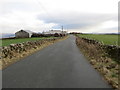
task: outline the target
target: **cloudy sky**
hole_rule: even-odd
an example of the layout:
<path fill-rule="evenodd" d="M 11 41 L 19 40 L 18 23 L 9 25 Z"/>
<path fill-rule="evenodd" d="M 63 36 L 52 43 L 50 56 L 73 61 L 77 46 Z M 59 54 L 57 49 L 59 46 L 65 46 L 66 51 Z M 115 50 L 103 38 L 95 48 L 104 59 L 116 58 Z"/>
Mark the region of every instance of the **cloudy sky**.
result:
<path fill-rule="evenodd" d="M 21 29 L 30 30 L 37 32 L 48 31 L 46 30 L 55 29 L 61 29 L 62 24 L 64 26 L 64 30 L 73 31 L 83 32 L 94 33 L 107 33 L 105 32 L 111 33 L 118 32 L 118 1 L 120 0 L 0 0 L 0 30 L 2 30 L 2 33 L 14 33 L 17 31 Z"/>

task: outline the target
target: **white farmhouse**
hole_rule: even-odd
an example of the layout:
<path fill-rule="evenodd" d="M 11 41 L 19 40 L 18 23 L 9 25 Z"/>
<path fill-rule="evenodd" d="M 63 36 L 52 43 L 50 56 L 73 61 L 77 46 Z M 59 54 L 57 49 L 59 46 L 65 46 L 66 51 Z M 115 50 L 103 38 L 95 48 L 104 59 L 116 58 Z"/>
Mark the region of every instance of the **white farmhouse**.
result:
<path fill-rule="evenodd" d="M 17 32 L 16 31 L 15 36 L 17 38 L 28 38 L 32 36 L 33 32 L 29 30 L 21 30 Z"/>

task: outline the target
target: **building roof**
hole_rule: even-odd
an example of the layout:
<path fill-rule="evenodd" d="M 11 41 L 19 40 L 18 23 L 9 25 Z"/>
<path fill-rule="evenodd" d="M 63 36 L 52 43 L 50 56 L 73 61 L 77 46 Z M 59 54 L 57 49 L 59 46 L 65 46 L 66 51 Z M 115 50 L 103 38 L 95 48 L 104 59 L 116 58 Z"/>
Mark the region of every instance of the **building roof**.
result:
<path fill-rule="evenodd" d="M 61 33 L 63 31 L 59 30 L 51 30 L 48 32 L 55 33 Z"/>
<path fill-rule="evenodd" d="M 26 32 L 31 33 L 35 33 L 29 30 L 23 30 Z"/>
<path fill-rule="evenodd" d="M 21 30 L 19 31 L 18 32 L 23 31 L 24 31 L 30 34 L 35 33 L 29 30 Z M 16 33 L 17 33 L 17 32 L 16 32 Z"/>
<path fill-rule="evenodd" d="M 50 30 L 42 33 L 47 34 L 51 34 L 60 33 L 58 34 L 62 33 L 66 34 L 67 32 L 67 31 L 55 30 Z"/>

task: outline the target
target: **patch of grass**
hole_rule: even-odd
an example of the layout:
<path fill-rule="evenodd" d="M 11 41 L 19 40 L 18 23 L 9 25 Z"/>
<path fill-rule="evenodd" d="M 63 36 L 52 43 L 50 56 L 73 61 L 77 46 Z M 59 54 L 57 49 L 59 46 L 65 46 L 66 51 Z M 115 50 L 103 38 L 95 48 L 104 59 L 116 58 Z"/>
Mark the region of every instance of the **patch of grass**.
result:
<path fill-rule="evenodd" d="M 35 38 L 24 38 L 14 39 L 10 39 L 0 40 L 1 43 L 2 41 L 2 45 L 0 45 L 1 46 L 7 46 L 11 44 L 22 43 L 23 42 L 32 41 L 44 39 L 51 38 L 56 38 L 54 37 L 37 37 Z"/>
<path fill-rule="evenodd" d="M 120 37 L 120 35 L 108 35 L 94 34 L 79 34 L 78 36 L 91 39 L 94 39 L 98 41 L 102 42 L 107 45 L 119 45 L 120 46 L 118 43 L 118 37 Z"/>
<path fill-rule="evenodd" d="M 113 73 L 112 76 L 113 77 L 117 77 L 119 76 Z"/>

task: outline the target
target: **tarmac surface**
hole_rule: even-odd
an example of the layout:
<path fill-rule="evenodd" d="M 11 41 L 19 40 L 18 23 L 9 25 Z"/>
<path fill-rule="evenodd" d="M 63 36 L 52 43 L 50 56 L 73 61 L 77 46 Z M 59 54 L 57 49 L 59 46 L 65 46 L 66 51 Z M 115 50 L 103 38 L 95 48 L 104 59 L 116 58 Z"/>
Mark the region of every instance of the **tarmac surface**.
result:
<path fill-rule="evenodd" d="M 3 88 L 111 88 L 103 78 L 92 66 L 89 62 L 83 55 L 78 48 L 75 43 L 75 37 L 71 35 L 68 39 L 54 43 L 54 44 L 47 47 L 29 56 L 10 66 L 2 71 L 2 84 Z"/>

